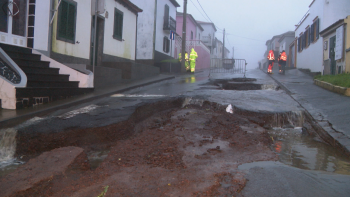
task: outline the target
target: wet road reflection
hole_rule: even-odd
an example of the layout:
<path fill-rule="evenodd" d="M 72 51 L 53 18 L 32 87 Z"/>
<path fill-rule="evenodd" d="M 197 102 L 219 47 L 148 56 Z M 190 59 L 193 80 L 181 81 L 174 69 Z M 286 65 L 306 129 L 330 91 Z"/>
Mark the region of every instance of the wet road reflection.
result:
<path fill-rule="evenodd" d="M 310 137 L 302 135 L 301 128 L 289 129 L 275 128 L 269 131 L 270 136 L 274 139 L 274 143 L 271 148 L 279 155 L 279 161 L 287 165 L 293 166 L 301 169 L 312 170 L 317 170 L 338 173 L 336 174 L 341 174 L 350 175 L 350 160 L 344 155 L 343 155 L 337 150 L 329 145 L 316 141 Z"/>

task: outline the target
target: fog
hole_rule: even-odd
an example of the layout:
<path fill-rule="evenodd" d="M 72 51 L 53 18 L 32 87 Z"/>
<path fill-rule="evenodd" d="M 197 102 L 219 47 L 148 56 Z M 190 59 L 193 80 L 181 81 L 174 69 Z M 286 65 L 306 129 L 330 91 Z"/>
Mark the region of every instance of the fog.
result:
<path fill-rule="evenodd" d="M 213 22 L 217 28 L 216 36 L 219 40 L 223 41 L 223 29 L 225 28 L 226 34 L 225 41 L 225 45 L 230 51 L 229 57 L 232 57 L 233 46 L 234 48 L 234 58 L 246 59 L 248 64 L 247 67 L 249 69 L 256 68 L 260 60 L 264 58 L 264 53 L 266 49 L 265 43 L 275 35 L 279 35 L 288 31 L 294 31 L 295 27 L 308 10 L 312 0 L 237 0 L 188 0 L 187 7 L 187 13 L 192 15 L 196 20 L 209 22 Z M 181 7 L 177 8 L 177 12 L 183 12 L 183 0 L 177 0 Z"/>

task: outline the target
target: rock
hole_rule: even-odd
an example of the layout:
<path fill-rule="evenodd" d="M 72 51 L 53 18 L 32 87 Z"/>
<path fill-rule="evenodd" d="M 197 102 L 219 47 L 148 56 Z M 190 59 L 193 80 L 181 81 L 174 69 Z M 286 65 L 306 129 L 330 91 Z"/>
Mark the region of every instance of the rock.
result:
<path fill-rule="evenodd" d="M 24 192 L 32 189 L 35 187 L 40 187 L 41 183 L 49 181 L 53 179 L 57 175 L 62 175 L 67 174 L 73 171 L 88 170 L 90 169 L 90 165 L 87 161 L 87 156 L 83 149 L 78 147 L 64 147 L 62 148 L 58 148 L 51 151 L 45 152 L 39 156 L 35 158 L 28 161 L 27 163 L 20 167 L 14 172 L 7 175 L 0 180 L 0 186 L 1 196 L 20 196 Z"/>

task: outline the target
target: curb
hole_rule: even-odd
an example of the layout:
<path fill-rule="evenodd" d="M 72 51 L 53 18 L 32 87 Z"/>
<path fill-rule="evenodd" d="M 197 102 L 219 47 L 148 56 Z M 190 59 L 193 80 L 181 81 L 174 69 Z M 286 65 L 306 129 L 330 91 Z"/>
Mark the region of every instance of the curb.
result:
<path fill-rule="evenodd" d="M 336 86 L 330 83 L 322 81 L 315 79 L 314 80 L 314 84 L 318 86 L 333 92 L 347 96 L 350 96 L 350 88 L 343 87 L 339 86 Z"/>
<path fill-rule="evenodd" d="M 311 114 L 304 106 L 300 104 L 300 102 L 293 97 L 291 91 L 276 79 L 273 76 L 269 75 L 282 89 L 286 91 L 287 94 L 303 108 L 305 112 L 304 113 L 313 125 L 312 126 L 321 139 L 323 139 L 325 142 L 341 151 L 344 155 L 350 156 L 350 147 L 348 144 L 349 138 L 344 134 L 335 130 L 332 126 L 332 125 L 328 120 L 318 121 L 314 118 Z M 327 83 L 324 86 L 331 88 L 332 84 Z M 345 87 L 340 87 L 343 88 Z"/>
<path fill-rule="evenodd" d="M 159 79 L 145 83 L 129 86 L 131 87 L 122 88 L 118 90 L 112 91 L 102 94 L 86 98 L 84 98 L 70 102 L 55 106 L 33 112 L 27 114 L 21 115 L 3 120 L 0 120 L 0 129 L 5 128 L 7 128 L 29 119 L 35 116 L 42 116 L 47 114 L 51 112 L 66 108 L 91 101 L 108 96 L 113 94 L 120 93 L 133 89 L 140 87 L 146 86 L 151 84 L 172 79 L 176 78 L 174 77 L 176 76 L 169 76 L 171 77 L 167 77 L 160 79 Z"/>

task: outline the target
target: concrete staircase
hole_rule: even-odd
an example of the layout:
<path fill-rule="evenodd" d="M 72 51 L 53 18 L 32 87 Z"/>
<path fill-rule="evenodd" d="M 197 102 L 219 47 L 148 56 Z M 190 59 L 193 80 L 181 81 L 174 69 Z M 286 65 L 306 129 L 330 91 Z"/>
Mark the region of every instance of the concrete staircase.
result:
<path fill-rule="evenodd" d="M 0 42 L 0 46 L 6 53 L 22 70 L 26 74 L 27 78 L 27 83 L 26 87 L 16 87 L 16 109 L 26 107 L 30 107 L 38 104 L 47 103 L 51 101 L 65 98 L 87 93 L 93 91 L 94 88 L 79 88 L 79 81 L 69 81 L 70 74 L 59 74 L 60 69 L 50 67 L 50 61 L 41 61 L 41 55 L 35 54 L 32 53 L 32 49 L 26 48 L 11 45 L 1 44 Z"/>

